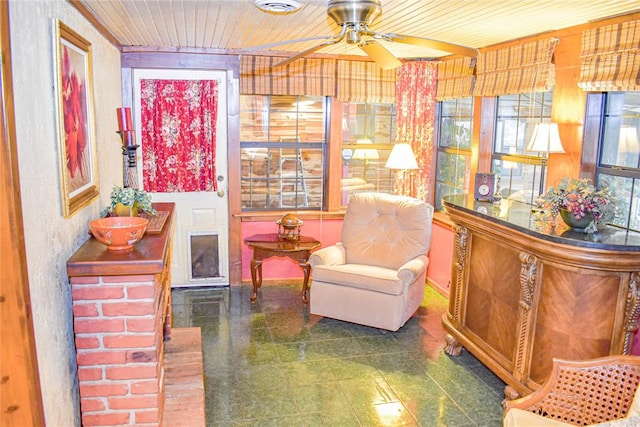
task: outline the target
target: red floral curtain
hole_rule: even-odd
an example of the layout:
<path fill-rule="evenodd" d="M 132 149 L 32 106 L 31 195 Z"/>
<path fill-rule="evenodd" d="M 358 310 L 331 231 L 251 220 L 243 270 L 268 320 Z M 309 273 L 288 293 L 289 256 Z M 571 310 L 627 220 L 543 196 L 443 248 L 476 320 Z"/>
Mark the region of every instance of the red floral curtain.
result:
<path fill-rule="evenodd" d="M 143 79 L 141 83 L 141 105 L 143 177 L 144 190 L 154 192 L 180 192 L 217 191 L 217 186 L 215 166 L 218 82 L 213 80 L 163 80 Z"/>
<path fill-rule="evenodd" d="M 396 143 L 408 143 L 412 146 L 418 165 L 418 170 L 410 171 L 398 171 L 395 176 L 394 187 L 397 194 L 408 195 L 423 200 L 428 200 L 430 189 L 431 166 L 433 143 L 436 100 L 437 63 L 428 61 L 413 61 L 404 63 L 397 71 L 396 80 Z"/>

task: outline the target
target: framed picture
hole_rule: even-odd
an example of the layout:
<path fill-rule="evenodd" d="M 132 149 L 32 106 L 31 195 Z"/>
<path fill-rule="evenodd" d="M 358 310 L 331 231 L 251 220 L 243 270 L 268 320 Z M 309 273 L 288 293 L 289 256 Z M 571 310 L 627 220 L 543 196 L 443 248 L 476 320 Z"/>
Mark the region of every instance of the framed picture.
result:
<path fill-rule="evenodd" d="M 55 29 L 54 46 L 56 57 L 55 65 L 56 87 L 60 175 L 63 215 L 69 217 L 99 197 L 93 107 L 92 62 L 90 43 L 59 20 L 54 20 Z"/>

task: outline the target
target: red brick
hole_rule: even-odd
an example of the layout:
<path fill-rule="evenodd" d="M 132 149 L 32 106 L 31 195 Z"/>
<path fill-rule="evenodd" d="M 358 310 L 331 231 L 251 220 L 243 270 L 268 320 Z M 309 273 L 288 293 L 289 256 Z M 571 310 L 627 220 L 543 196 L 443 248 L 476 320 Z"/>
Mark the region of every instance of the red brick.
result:
<path fill-rule="evenodd" d="M 94 381 L 103 379 L 103 372 L 102 368 L 87 368 L 79 367 L 78 372 L 78 377 L 79 381 Z"/>
<path fill-rule="evenodd" d="M 156 325 L 156 319 L 149 317 L 150 318 L 139 319 L 135 319 L 131 318 L 126 320 L 126 328 L 127 332 L 154 332 L 157 330 Z"/>
<path fill-rule="evenodd" d="M 129 384 L 125 382 L 120 382 L 116 383 L 111 381 L 103 381 L 98 383 L 92 384 L 80 383 L 80 394 L 83 398 L 92 397 L 124 396 L 129 393 Z"/>
<path fill-rule="evenodd" d="M 82 304 L 74 302 L 73 307 L 73 315 L 76 317 L 95 317 L 99 315 L 98 309 L 96 304 L 94 303 Z"/>
<path fill-rule="evenodd" d="M 112 412 L 104 414 L 86 415 L 82 415 L 82 423 L 83 427 L 96 426 L 126 425 L 131 425 L 131 414 L 128 410 L 127 412 L 114 413 Z"/>
<path fill-rule="evenodd" d="M 106 408 L 102 400 L 98 399 L 84 398 L 81 401 L 81 410 L 83 413 L 90 412 L 104 411 Z"/>
<path fill-rule="evenodd" d="M 124 323 L 125 325 L 124 319 L 117 319 L 109 318 L 111 319 L 97 318 L 83 318 L 74 320 L 74 330 L 76 334 L 87 333 L 96 333 L 119 332 L 125 332 Z"/>
<path fill-rule="evenodd" d="M 151 283 L 144 285 L 133 285 L 127 286 L 127 291 L 126 289 L 128 299 L 141 299 L 154 298 L 156 294 L 156 288 L 155 283 Z"/>
<path fill-rule="evenodd" d="M 133 302 L 106 303 L 102 303 L 102 311 L 104 316 L 112 317 L 121 316 L 138 316 L 153 315 L 155 312 L 155 305 L 152 301 L 144 302 L 137 301 Z"/>
<path fill-rule="evenodd" d="M 103 336 L 103 343 L 106 348 L 142 348 L 153 347 L 156 343 L 156 337 L 152 334 L 140 334 L 132 335 L 123 335 Z"/>
<path fill-rule="evenodd" d="M 159 384 L 158 380 L 154 380 L 150 381 L 138 381 L 132 382 L 131 387 L 131 394 L 157 394 L 159 391 Z"/>
<path fill-rule="evenodd" d="M 157 362 L 158 358 L 156 349 L 143 351 L 139 350 L 132 350 L 126 351 L 126 359 L 127 363 L 140 363 Z"/>
<path fill-rule="evenodd" d="M 100 351 L 82 352 L 78 352 L 77 357 L 78 366 L 104 365 L 123 364 L 126 362 L 126 356 L 124 351 Z"/>
<path fill-rule="evenodd" d="M 101 276 L 103 283 L 138 283 L 151 282 L 155 281 L 155 275 L 137 275 L 125 276 L 121 275 L 119 276 Z"/>
<path fill-rule="evenodd" d="M 158 377 L 157 371 L 155 366 L 150 364 L 140 365 L 136 366 L 130 365 L 123 367 L 110 367 L 106 368 L 106 378 L 110 380 L 122 380 L 145 379 L 153 379 Z"/>
<path fill-rule="evenodd" d="M 94 337 L 80 337 L 76 335 L 75 341 L 77 350 L 78 349 L 95 349 L 100 348 L 100 342 L 98 338 Z"/>
<path fill-rule="evenodd" d="M 135 411 L 134 414 L 135 424 L 153 423 L 159 423 L 160 419 L 159 415 L 161 411 L 157 410 L 153 410 L 151 411 Z"/>
<path fill-rule="evenodd" d="M 72 297 L 73 301 L 84 300 L 89 300 L 96 301 L 108 299 L 122 299 L 124 296 L 124 290 L 122 286 L 89 286 L 85 287 L 72 287 Z"/>
<path fill-rule="evenodd" d="M 158 408 L 158 396 L 152 397 L 117 397 L 109 398 L 108 401 L 109 408 L 116 410 L 121 409 L 154 409 Z"/>
<path fill-rule="evenodd" d="M 99 279 L 95 276 L 92 276 L 84 277 L 75 276 L 70 278 L 70 283 L 73 285 L 91 284 L 95 284 L 99 283 Z"/>

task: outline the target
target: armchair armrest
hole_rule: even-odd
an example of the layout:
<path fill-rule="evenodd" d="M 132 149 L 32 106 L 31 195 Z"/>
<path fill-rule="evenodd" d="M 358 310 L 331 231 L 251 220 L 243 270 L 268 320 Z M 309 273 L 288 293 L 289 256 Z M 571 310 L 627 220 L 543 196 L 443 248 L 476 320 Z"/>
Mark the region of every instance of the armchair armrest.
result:
<path fill-rule="evenodd" d="M 344 247 L 342 243 L 338 243 L 335 245 L 329 246 L 318 250 L 312 253 L 309 259 L 309 264 L 313 267 L 320 265 L 336 265 L 345 264 L 346 260 L 346 256 Z"/>
<path fill-rule="evenodd" d="M 403 284 L 407 285 L 411 283 L 426 270 L 429 260 L 427 256 L 422 255 L 409 261 L 399 268 L 398 272 L 398 276 L 403 283 Z"/>

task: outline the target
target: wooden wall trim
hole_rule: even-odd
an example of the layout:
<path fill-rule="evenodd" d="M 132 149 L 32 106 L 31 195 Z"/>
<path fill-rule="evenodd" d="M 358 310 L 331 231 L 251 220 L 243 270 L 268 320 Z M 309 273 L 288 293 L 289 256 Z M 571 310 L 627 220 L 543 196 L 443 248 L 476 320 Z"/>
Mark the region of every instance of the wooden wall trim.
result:
<path fill-rule="evenodd" d="M 116 47 L 121 50 L 122 46 L 118 39 L 89 11 L 79 0 L 67 0 L 71 5 L 79 11 L 81 15 L 91 23 L 101 35 Z"/>
<path fill-rule="evenodd" d="M 0 425 L 9 426 L 45 426 L 31 308 L 19 180 L 14 107 L 13 102 L 9 19 L 9 2 L 0 2 L 0 40 L 2 55 L 1 73 L 2 77 L 1 131 L 2 149 L 0 156 L 0 168 L 4 182 L 0 187 L 0 232 L 2 236 L 0 248 L 0 322 L 0 373 L 1 377 L 0 386 L 1 405 L 0 410 Z"/>

